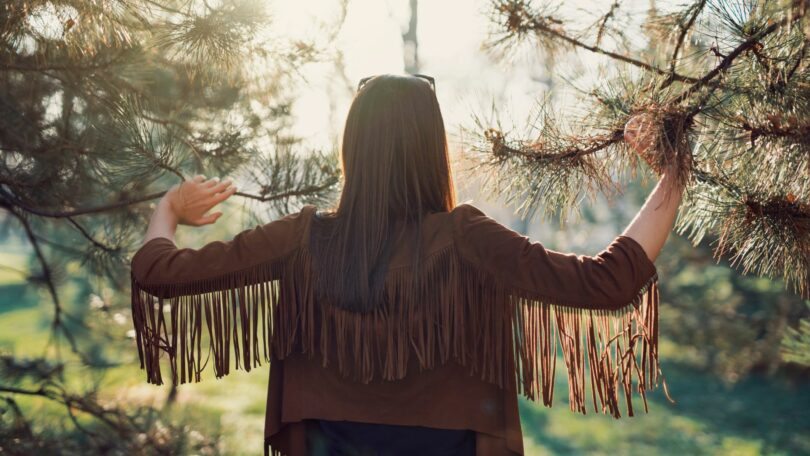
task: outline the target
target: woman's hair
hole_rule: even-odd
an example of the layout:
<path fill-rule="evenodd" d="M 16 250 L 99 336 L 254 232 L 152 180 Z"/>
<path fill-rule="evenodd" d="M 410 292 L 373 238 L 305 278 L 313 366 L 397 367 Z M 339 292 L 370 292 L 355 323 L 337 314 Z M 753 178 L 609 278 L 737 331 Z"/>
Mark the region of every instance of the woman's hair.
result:
<path fill-rule="evenodd" d="M 331 212 L 319 214 L 313 221 L 311 237 L 313 262 L 316 269 L 315 288 L 317 297 L 341 308 L 358 312 L 368 312 L 382 304 L 385 277 L 394 242 L 411 227 L 418 227 L 424 214 L 449 211 L 456 205 L 449 161 L 447 140 L 442 116 L 436 95 L 427 80 L 412 76 L 380 75 L 372 78 L 360 88 L 350 107 L 345 126 L 341 151 L 342 171 L 344 184 L 337 208 Z M 414 266 L 418 266 L 420 238 L 416 228 L 415 245 Z M 399 234 L 394 233 L 396 225 L 403 227 Z"/>

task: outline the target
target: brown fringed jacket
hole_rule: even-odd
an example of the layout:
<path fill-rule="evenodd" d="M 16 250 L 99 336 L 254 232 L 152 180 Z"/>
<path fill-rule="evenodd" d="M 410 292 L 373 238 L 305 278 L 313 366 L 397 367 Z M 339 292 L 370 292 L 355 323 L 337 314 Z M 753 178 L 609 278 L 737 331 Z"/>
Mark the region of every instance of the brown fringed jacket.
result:
<path fill-rule="evenodd" d="M 620 397 L 632 417 L 632 390 L 638 391 L 647 410 L 645 391 L 658 385 L 658 306 L 657 269 L 634 239 L 621 235 L 595 257 L 556 252 L 507 228 L 469 204 L 461 204 L 451 211 L 426 215 L 421 227 L 423 260 L 417 272 L 411 268 L 412 249 L 402 246 L 394 251 L 386 278 L 387 305 L 370 313 L 361 314 L 321 305 L 313 299 L 313 277 L 309 250 L 309 224 L 317 209 L 309 204 L 299 212 L 243 232 L 228 242 L 214 241 L 198 249 L 178 249 L 172 241 L 162 237 L 147 242 L 132 258 L 132 312 L 140 361 L 150 383 L 161 384 L 160 352 L 166 352 L 172 378 L 176 383 L 199 382 L 202 369 L 210 363 L 217 378 L 228 374 L 232 364 L 246 371 L 269 360 L 271 367 L 266 411 L 265 452 L 304 455 L 306 418 L 475 430 L 477 455 L 523 455 L 517 393 L 550 406 L 552 402 L 558 339 L 568 376 L 570 408 L 586 413 L 586 382 L 590 384 L 593 411 L 620 416 Z M 411 293 L 408 285 L 416 273 L 422 277 L 419 293 Z"/>

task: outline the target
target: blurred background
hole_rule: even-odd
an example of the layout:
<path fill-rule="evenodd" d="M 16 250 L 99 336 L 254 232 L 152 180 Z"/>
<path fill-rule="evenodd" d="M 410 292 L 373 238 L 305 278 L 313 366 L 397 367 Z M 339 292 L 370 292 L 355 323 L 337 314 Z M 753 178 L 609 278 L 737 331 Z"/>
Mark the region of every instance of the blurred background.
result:
<path fill-rule="evenodd" d="M 140 243 L 157 196 L 181 178 L 199 173 L 235 178 L 241 193 L 227 203 L 224 217 L 213 227 L 179 229 L 178 244 L 195 247 L 298 210 L 306 202 L 328 207 L 340 189 L 337 155 L 346 114 L 360 78 L 381 73 L 424 73 L 434 77 L 450 143 L 459 202 L 473 202 L 492 217 L 552 249 L 591 255 L 597 253 L 625 228 L 657 181 L 653 172 L 620 152 L 598 179 L 543 181 L 560 170 L 525 165 L 523 175 L 481 158 L 487 127 L 529 138 L 549 138 L 547 116 L 564 123 L 597 112 L 582 97 L 621 90 L 625 100 L 639 93 L 644 70 L 615 58 L 628 55 L 667 68 L 674 43 L 681 42 L 677 71 L 698 76 L 714 67 L 770 19 L 789 10 L 787 1 L 765 11 L 757 1 L 663 2 L 654 0 L 538 2 L 534 13 L 548 21 L 549 29 L 579 41 L 559 48 L 524 38 L 518 26 L 502 19 L 504 10 L 533 3 L 472 0 L 312 0 L 304 2 L 214 1 L 6 1 L 0 8 L 0 152 L 0 454 L 261 454 L 268 367 L 181 386 L 147 384 L 138 363 L 129 310 L 129 259 Z M 810 303 L 791 285 L 791 277 L 806 281 L 807 243 L 779 254 L 781 272 L 732 263 L 730 255 L 716 255 L 720 230 L 734 208 L 728 205 L 712 226 L 684 213 L 657 261 L 661 291 L 661 367 L 674 403 L 668 402 L 660 388 L 649 394 L 650 412 L 615 420 L 607 415 L 573 413 L 568 409 L 564 373 L 558 372 L 554 408 L 520 399 L 526 454 L 668 454 L 787 455 L 810 454 Z M 786 39 L 772 57 L 807 87 L 804 30 Z M 573 122 L 553 135 L 560 149 L 566 148 L 564 131 L 584 134 L 597 126 Z M 808 198 L 808 173 L 791 177 L 793 201 Z M 785 244 L 761 242 L 759 263 L 769 263 Z M 537 186 L 501 185 L 504 174 Z M 790 108 L 807 126 L 807 105 Z M 797 151 L 810 157 L 806 130 Z"/>

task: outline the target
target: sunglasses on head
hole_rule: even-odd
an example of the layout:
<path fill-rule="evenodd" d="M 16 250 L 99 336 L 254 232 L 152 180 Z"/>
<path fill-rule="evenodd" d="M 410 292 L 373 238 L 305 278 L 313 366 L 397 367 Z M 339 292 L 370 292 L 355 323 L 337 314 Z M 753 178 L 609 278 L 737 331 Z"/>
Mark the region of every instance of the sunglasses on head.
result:
<path fill-rule="evenodd" d="M 435 81 L 433 77 L 427 75 L 421 74 L 409 74 L 409 76 L 419 77 L 428 81 L 433 91 L 435 92 Z M 360 80 L 358 84 L 357 88 L 358 92 L 362 86 L 367 82 L 378 75 L 371 76 L 365 77 Z"/>

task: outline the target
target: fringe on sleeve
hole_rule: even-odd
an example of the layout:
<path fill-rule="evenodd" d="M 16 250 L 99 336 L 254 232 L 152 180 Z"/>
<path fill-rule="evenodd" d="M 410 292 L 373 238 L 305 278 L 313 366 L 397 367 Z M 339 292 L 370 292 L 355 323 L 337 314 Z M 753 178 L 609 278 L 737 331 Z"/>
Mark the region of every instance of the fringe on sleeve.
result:
<path fill-rule="evenodd" d="M 219 378 L 228 374 L 231 366 L 248 371 L 270 358 L 272 328 L 275 303 L 284 296 L 280 293 L 279 281 L 273 279 L 281 276 L 283 270 L 288 269 L 292 257 L 288 257 L 223 276 L 193 283 L 143 286 L 132 274 L 131 279 L 131 295 L 132 317 L 141 369 L 146 370 L 147 382 L 159 385 L 164 383 L 160 364 L 161 352 L 166 353 L 173 383 L 200 382 L 202 372 L 211 361 L 215 377 Z"/>
<path fill-rule="evenodd" d="M 665 394 L 669 397 L 658 360 L 658 312 L 659 302 L 657 272 L 638 292 L 633 300 L 618 310 L 586 309 L 553 304 L 540 297 L 518 292 L 513 295 L 511 323 L 514 336 L 519 390 L 528 398 L 550 407 L 553 399 L 555 367 L 558 345 L 567 370 L 569 406 L 572 411 L 586 413 L 586 381 L 590 386 L 594 412 L 608 413 L 617 418 L 621 417 L 620 396 L 624 396 L 628 416 L 634 416 L 632 393 L 635 389 L 642 399 L 645 412 L 649 411 L 645 392 L 658 386 L 659 380 L 663 381 Z"/>
<path fill-rule="evenodd" d="M 232 364 L 247 371 L 270 359 L 271 351 L 281 360 L 295 349 L 322 359 L 323 365 L 335 363 L 343 375 L 365 383 L 375 378 L 394 380 L 405 377 L 409 356 L 416 356 L 421 367 L 427 369 L 452 360 L 468 368 L 470 373 L 504 388 L 511 381 L 526 398 L 552 406 L 558 346 L 566 367 L 570 409 L 586 413 L 586 383 L 590 383 L 593 411 L 621 417 L 620 397 L 624 397 L 628 415 L 634 415 L 632 396 L 637 391 L 647 412 L 647 391 L 655 388 L 662 377 L 658 359 L 658 276 L 655 272 L 624 307 L 614 310 L 583 309 L 564 302 L 553 302 L 527 291 L 510 288 L 459 255 L 452 244 L 425 257 L 417 290 L 413 290 L 413 271 L 408 267 L 391 268 L 386 279 L 387 305 L 364 315 L 314 302 L 310 256 L 303 246 L 283 258 L 203 282 L 145 288 L 132 277 L 132 312 L 140 361 L 150 383 L 161 384 L 160 352 L 166 353 L 174 383 L 199 382 L 204 369 L 211 362 L 216 378 L 228 374 Z"/>

